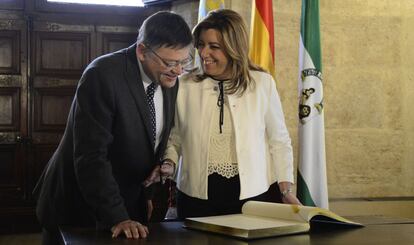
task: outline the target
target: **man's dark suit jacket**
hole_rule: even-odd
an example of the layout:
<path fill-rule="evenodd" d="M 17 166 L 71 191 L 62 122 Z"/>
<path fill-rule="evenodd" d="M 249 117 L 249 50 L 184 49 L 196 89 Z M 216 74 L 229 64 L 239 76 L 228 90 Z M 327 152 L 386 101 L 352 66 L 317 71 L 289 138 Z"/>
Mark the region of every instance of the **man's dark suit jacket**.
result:
<path fill-rule="evenodd" d="M 178 84 L 169 89 L 163 88 L 164 108 L 164 128 L 157 152 L 153 151 L 153 140 L 149 120 L 149 112 L 145 92 L 141 78 L 135 52 L 135 45 L 126 49 L 97 58 L 85 70 L 79 82 L 69 115 L 65 132 L 59 145 L 44 171 L 34 192 L 38 196 L 37 211 L 37 216 L 43 227 L 56 228 L 57 225 L 95 225 L 95 221 L 101 226 L 108 228 L 121 221 L 131 219 L 145 223 L 147 210 L 142 183 L 150 173 L 163 154 L 173 121 L 173 116 Z"/>

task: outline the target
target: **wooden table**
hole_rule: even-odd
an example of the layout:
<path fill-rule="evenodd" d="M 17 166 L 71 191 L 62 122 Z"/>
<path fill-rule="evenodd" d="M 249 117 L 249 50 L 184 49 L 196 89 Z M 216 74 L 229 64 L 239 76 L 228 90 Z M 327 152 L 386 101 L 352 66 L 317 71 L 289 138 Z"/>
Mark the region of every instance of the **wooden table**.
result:
<path fill-rule="evenodd" d="M 309 233 L 245 241 L 232 238 L 216 234 L 191 230 L 182 227 L 183 222 L 163 222 L 161 223 L 154 223 L 149 225 L 150 233 L 149 238 L 136 240 L 122 238 L 112 239 L 110 232 L 97 231 L 93 229 L 86 229 L 63 227 L 61 231 L 65 244 L 76 245 L 114 244 L 146 244 L 150 245 L 154 244 L 179 245 L 244 245 L 250 244 L 255 245 L 354 245 L 364 244 L 371 245 L 381 245 L 390 244 L 394 245 L 407 244 L 414 244 L 414 222 L 367 222 L 365 227 L 353 229 L 342 229 L 315 231 Z"/>

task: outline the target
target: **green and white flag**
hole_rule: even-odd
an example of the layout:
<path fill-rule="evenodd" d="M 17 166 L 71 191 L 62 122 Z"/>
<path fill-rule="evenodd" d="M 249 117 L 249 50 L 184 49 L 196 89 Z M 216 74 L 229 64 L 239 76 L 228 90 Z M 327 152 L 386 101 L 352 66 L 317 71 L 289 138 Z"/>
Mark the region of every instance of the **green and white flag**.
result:
<path fill-rule="evenodd" d="M 302 0 L 301 29 L 299 53 L 299 79 L 298 83 L 299 105 L 299 158 L 297 188 L 297 195 L 299 199 L 304 205 L 311 206 L 315 206 L 328 209 L 328 198 L 326 168 L 325 153 L 324 112 L 322 74 L 322 66 L 320 42 L 319 15 L 319 0 Z"/>

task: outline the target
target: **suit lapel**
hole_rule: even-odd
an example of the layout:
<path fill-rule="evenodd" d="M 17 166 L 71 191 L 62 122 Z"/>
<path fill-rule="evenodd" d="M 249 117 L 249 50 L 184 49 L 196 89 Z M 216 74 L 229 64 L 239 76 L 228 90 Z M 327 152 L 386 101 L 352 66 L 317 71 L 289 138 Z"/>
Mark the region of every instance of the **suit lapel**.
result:
<path fill-rule="evenodd" d="M 150 120 L 149 110 L 148 105 L 146 99 L 146 95 L 145 91 L 139 71 L 135 50 L 136 44 L 126 49 L 125 53 L 126 55 L 126 80 L 136 104 L 146 129 L 146 132 L 148 139 L 151 143 L 151 145 L 154 145 L 151 129 Z"/>
<path fill-rule="evenodd" d="M 162 142 L 165 140 L 166 140 L 168 128 L 169 127 L 172 115 L 172 107 L 173 105 L 171 101 L 171 89 L 169 89 L 163 88 L 163 97 L 164 115 L 164 127 L 162 133 L 160 142 Z"/>

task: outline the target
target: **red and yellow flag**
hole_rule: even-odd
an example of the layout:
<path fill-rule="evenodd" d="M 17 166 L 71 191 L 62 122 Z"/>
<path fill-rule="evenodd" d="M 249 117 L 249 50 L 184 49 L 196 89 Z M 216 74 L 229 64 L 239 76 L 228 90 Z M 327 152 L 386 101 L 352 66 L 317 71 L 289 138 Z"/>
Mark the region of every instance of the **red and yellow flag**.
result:
<path fill-rule="evenodd" d="M 252 11 L 250 38 L 250 47 L 249 56 L 252 61 L 265 69 L 275 78 L 275 65 L 274 61 L 275 56 L 274 49 L 274 28 L 273 15 L 272 0 L 253 0 Z"/>

